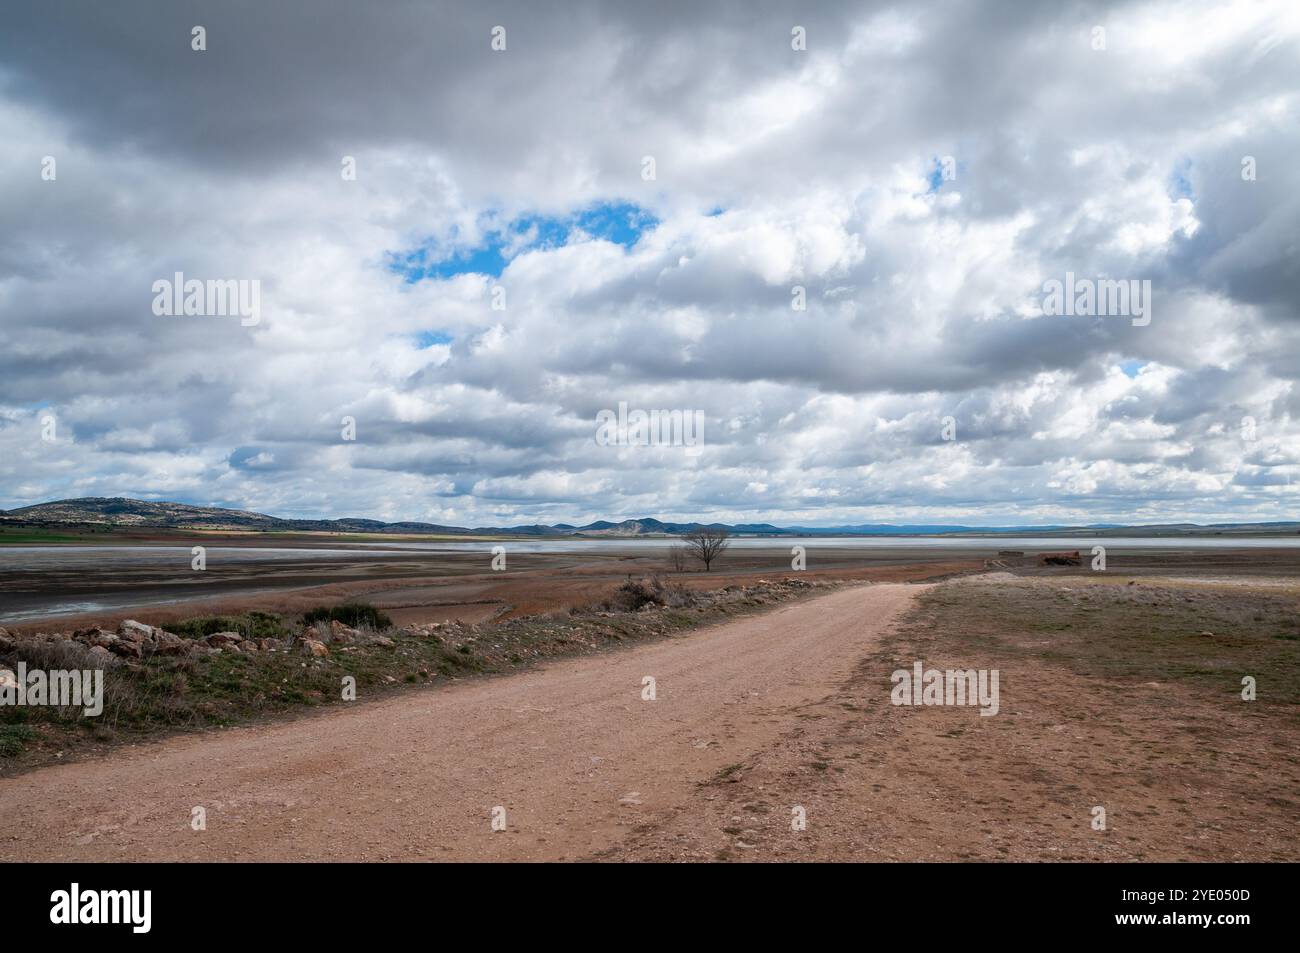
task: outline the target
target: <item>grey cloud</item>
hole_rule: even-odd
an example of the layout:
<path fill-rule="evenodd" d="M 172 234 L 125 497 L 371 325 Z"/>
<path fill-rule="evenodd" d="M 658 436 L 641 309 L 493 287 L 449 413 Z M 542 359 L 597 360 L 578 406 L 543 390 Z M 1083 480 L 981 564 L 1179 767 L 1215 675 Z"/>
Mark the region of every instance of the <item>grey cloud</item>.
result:
<path fill-rule="evenodd" d="M 759 4 L 389 4 L 378 10 L 339 2 L 13 5 L 0 14 L 0 217 L 21 224 L 0 239 L 0 508 L 63 495 L 169 495 L 302 515 L 354 514 L 468 523 L 637 515 L 833 522 L 1059 512 L 1065 518 L 1285 516 L 1300 454 L 1296 310 L 1300 297 L 1297 36 L 1281 29 L 1282 1 L 1206 36 L 1203 3 Z M 407 285 L 384 266 L 390 253 L 476 242 L 478 224 L 529 212 L 569 213 L 597 201 L 638 202 L 662 221 L 630 251 L 601 242 L 521 254 L 503 272 L 510 308 L 492 312 L 483 278 Z M 610 452 L 592 441 L 596 413 L 624 399 L 633 406 L 702 410 L 707 443 L 693 464 L 665 452 Z M 1115 317 L 1034 317 L 1043 280 L 1069 272 L 1151 279 L 1157 307 L 1149 328 Z M 253 329 L 224 318 L 158 318 L 149 309 L 151 281 L 181 270 L 188 276 L 261 279 L 265 320 Z M 33 439 L 41 413 L 56 412 L 67 440 L 50 446 Z M 949 154 L 958 176 L 930 194 L 932 164 Z M 417 352 L 409 341 L 427 330 L 450 334 L 450 345 Z M 1186 164 L 1191 210 L 1176 203 L 1170 177 Z M 1258 420 L 1259 445 L 1245 445 L 1235 430 L 1245 415 Z M 355 415 L 361 439 L 344 447 L 336 421 Z M 507 25 L 509 51 L 489 51 L 489 28 Z M 789 50 L 791 25 L 808 28 L 808 53 Z M 191 25 L 208 27 L 208 51 L 189 50 Z M 791 312 L 790 285 L 807 287 L 808 311 Z M 343 154 L 359 158 L 357 182 L 338 177 Z M 941 441 L 937 420 L 957 417 L 959 440 Z M 59 158 L 56 183 L 37 175 L 44 154 Z M 1093 24 L 1107 26 L 1107 52 L 1087 46 Z M 1258 158 L 1257 181 L 1240 180 L 1241 155 Z M 659 179 L 640 181 L 642 155 L 657 157 Z M 1116 370 L 1126 359 L 1148 365 L 1133 381 Z"/>

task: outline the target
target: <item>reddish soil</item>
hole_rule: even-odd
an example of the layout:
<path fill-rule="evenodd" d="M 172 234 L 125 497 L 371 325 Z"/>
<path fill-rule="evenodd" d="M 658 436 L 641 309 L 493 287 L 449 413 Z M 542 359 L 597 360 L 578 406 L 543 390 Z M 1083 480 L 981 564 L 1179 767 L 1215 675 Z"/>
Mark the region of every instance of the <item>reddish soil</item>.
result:
<path fill-rule="evenodd" d="M 861 586 L 666 641 L 554 664 L 512 677 L 478 680 L 275 724 L 173 738 L 121 751 L 103 759 L 39 769 L 0 781 L 0 827 L 6 834 L 6 860 L 558 860 L 591 857 L 611 849 L 637 827 L 682 810 L 711 777 L 777 742 L 807 704 L 815 704 L 841 683 L 910 599 L 914 586 Z M 190 827 L 196 806 L 207 810 L 206 831 Z M 656 699 L 643 699 L 643 678 L 656 679 Z M 505 810 L 505 831 L 492 830 L 495 807 Z"/>
<path fill-rule="evenodd" d="M 12 860 L 1268 860 L 1299 860 L 1300 731 L 1293 716 L 1295 586 L 1185 586 L 1177 581 L 1100 575 L 1019 578 L 1001 572 L 930 586 L 868 584 L 654 643 L 544 665 L 517 675 L 433 687 L 277 723 L 175 737 L 0 780 L 0 827 Z M 1001 712 L 985 718 L 973 707 L 906 708 L 890 705 L 889 672 L 918 658 L 935 666 L 1001 669 Z M 1261 698 L 1247 704 L 1233 692 L 1239 661 L 1260 674 Z M 207 830 L 190 828 L 194 807 L 207 809 Z M 656 699 L 642 699 L 644 677 L 656 679 Z M 505 831 L 491 829 L 496 807 L 505 808 Z M 1106 808 L 1106 830 L 1092 826 L 1097 806 Z M 1111 632 L 1142 612 L 1134 631 Z M 1215 634 L 1198 631 L 1213 614 Z"/>

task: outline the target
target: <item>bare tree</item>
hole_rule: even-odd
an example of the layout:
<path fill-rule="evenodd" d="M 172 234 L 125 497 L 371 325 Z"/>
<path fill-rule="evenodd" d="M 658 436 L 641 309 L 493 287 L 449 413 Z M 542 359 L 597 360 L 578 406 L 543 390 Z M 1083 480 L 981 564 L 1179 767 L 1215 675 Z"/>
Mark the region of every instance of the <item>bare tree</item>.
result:
<path fill-rule="evenodd" d="M 669 563 L 673 571 L 678 572 L 684 572 L 686 568 L 689 553 L 686 546 L 678 543 L 670 545 L 668 552 L 668 557 Z"/>
<path fill-rule="evenodd" d="M 703 563 L 706 572 L 711 570 L 711 563 L 729 547 L 729 534 L 725 528 L 703 527 L 687 534 L 683 539 L 688 553 Z"/>

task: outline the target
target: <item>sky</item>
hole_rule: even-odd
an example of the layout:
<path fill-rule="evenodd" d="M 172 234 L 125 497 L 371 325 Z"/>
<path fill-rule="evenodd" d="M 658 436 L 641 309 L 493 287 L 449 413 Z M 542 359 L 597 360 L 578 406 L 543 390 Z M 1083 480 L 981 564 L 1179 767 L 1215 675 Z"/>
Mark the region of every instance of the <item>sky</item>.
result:
<path fill-rule="evenodd" d="M 815 526 L 868 522 L 959 522 L 975 525 L 1300 519 L 1300 4 L 1277 2 L 1001 3 L 357 3 L 328 0 L 204 4 L 53 1 L 0 7 L 0 509 L 71 497 L 118 496 L 230 506 L 291 517 L 360 517 L 483 526 L 654 517 Z M 257 313 L 158 314 L 155 285 L 175 277 L 257 284 Z M 1150 288 L 1145 315 L 1084 306 L 1053 314 L 1046 291 L 1068 277 Z M 621 407 L 702 421 L 693 443 L 598 428 Z"/>

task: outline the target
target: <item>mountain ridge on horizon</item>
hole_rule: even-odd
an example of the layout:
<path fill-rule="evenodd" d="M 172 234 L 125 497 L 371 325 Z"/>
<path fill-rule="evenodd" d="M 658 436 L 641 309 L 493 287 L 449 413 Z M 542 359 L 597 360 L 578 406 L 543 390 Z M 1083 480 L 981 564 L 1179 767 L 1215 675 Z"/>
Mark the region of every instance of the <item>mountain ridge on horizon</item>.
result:
<path fill-rule="evenodd" d="M 412 521 L 388 522 L 363 518 L 311 519 L 282 518 L 247 510 L 120 497 L 88 497 L 50 501 L 0 512 L 0 522 L 55 524 L 106 524 L 122 528 L 209 529 L 351 533 L 368 533 L 384 535 L 441 535 L 588 536 L 601 537 L 678 536 L 700 528 L 722 528 L 733 534 L 751 536 L 862 535 L 938 535 L 976 533 L 1017 534 L 1036 532 L 1067 532 L 1137 530 L 1147 533 L 1181 533 L 1199 531 L 1289 530 L 1300 526 L 1298 521 L 1201 524 L 1187 522 L 1163 524 L 1051 524 L 1024 526 L 974 526 L 963 524 L 903 524 L 869 523 L 818 527 L 804 526 L 779 526 L 769 523 L 713 523 L 665 521 L 649 517 L 617 521 L 599 520 L 580 526 L 567 523 L 518 525 L 509 527 L 462 527 Z"/>

